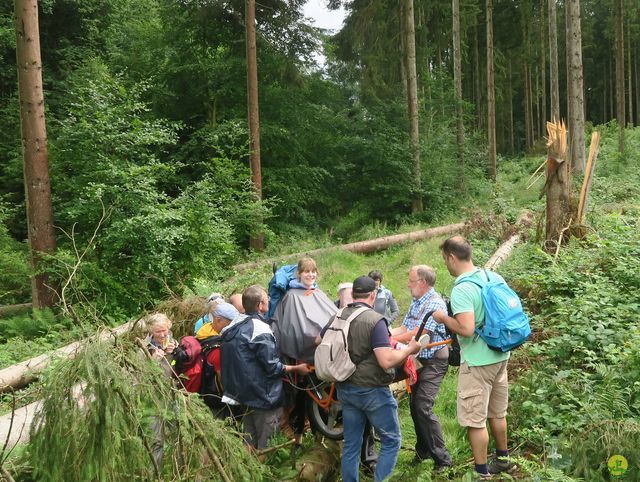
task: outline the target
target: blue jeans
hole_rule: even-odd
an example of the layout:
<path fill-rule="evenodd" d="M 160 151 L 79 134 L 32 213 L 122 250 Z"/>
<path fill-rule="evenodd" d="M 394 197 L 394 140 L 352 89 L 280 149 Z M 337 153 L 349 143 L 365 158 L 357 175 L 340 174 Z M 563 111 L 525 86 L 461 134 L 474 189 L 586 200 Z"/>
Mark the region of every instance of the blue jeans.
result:
<path fill-rule="evenodd" d="M 342 459 L 342 477 L 344 482 L 357 482 L 359 478 L 359 461 L 365 423 L 367 419 L 380 437 L 381 446 L 373 479 L 377 482 L 389 477 L 395 466 L 401 443 L 401 436 L 397 410 L 397 403 L 388 387 L 362 387 L 345 383 L 337 384 L 338 397 L 341 402 L 344 430 L 344 441 Z"/>

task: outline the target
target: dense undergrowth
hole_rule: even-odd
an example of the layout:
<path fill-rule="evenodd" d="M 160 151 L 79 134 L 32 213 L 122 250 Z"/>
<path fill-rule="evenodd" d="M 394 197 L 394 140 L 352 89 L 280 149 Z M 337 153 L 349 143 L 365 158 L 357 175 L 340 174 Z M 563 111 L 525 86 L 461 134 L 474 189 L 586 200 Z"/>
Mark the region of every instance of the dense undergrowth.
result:
<path fill-rule="evenodd" d="M 542 251 L 537 226 L 543 224 L 544 201 L 537 198 L 541 185 L 525 190 L 529 174 L 541 163 L 541 158 L 523 158 L 504 163 L 494 189 L 468 205 L 477 207 L 460 213 L 460 217 L 469 218 L 468 233 L 474 246 L 476 264 L 483 264 L 508 233 L 503 228 L 514 222 L 519 212 L 526 207 L 534 211 L 534 225 L 526 234 L 527 242 L 515 250 L 513 257 L 499 269 L 523 297 L 534 326 L 533 341 L 515 352 L 511 362 L 510 441 L 520 468 L 516 478 L 546 480 L 609 480 L 607 462 L 612 455 L 624 455 L 630 464 L 624 481 L 639 479 L 640 413 L 640 329 L 637 324 L 640 307 L 640 172 L 637 159 L 621 160 L 614 151 L 615 138 L 606 128 L 587 214 L 588 235 L 582 240 L 574 238 L 556 256 Z M 384 284 L 394 292 L 403 312 L 411 301 L 406 286 L 406 272 L 413 263 L 431 263 L 438 273 L 437 290 L 450 293 L 452 281 L 441 260 L 438 239 L 363 256 L 341 251 L 316 256 L 320 270 L 320 286 L 332 297 L 337 285 L 371 269 L 380 269 L 385 275 Z M 14 351 L 2 349 L 0 363 L 63 341 L 71 322 L 49 313 L 30 323 L 30 317 L 3 320 L 5 347 L 14 346 Z M 455 420 L 455 370 L 449 371 L 439 395 L 436 410 L 442 420 L 446 441 L 457 467 L 448 475 L 454 480 L 468 479 L 470 450 L 464 434 Z M 228 294 L 252 283 L 266 284 L 271 274 L 270 262 L 219 283 L 216 279 L 197 279 L 188 295 L 204 295 L 213 290 Z M 405 439 L 393 480 L 431 480 L 430 465 L 411 466 L 413 430 L 406 404 L 401 403 L 401 417 Z M 280 249 L 270 254 L 303 251 L 331 241 L 326 234 L 301 243 L 287 236 Z M 390 233 L 393 227 L 376 223 L 353 228 L 353 238 L 361 239 Z M 272 476 L 276 479 L 289 458 L 286 452 L 279 451 L 272 458 Z M 636 146 L 640 132 L 636 129 L 627 139 L 630 146 Z M 420 225 L 404 225 L 405 232 Z M 452 220 L 447 213 L 442 223 Z M 10 336 L 21 332 L 23 338 Z"/>

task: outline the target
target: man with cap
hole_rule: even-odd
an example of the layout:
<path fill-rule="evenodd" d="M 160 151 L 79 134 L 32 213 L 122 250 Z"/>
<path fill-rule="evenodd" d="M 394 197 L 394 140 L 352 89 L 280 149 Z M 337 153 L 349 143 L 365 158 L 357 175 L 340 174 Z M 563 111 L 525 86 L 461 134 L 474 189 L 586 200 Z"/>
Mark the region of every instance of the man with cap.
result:
<path fill-rule="evenodd" d="M 337 384 L 338 398 L 341 400 L 344 430 L 344 441 L 342 459 L 342 477 L 344 482 L 359 481 L 359 460 L 365 424 L 368 419 L 380 438 L 381 445 L 374 476 L 374 481 L 382 481 L 390 475 L 395 467 L 401 443 L 401 436 L 397 410 L 397 403 L 389 387 L 394 378 L 394 367 L 401 365 L 410 355 L 419 352 L 420 344 L 412 338 L 406 347 L 400 350 L 393 350 L 390 344 L 387 324 L 383 316 L 372 309 L 376 294 L 376 282 L 368 276 L 361 276 L 354 280 L 352 291 L 353 300 L 342 312 L 343 319 L 362 306 L 368 308 L 355 318 L 351 323 L 348 336 L 349 355 L 356 366 L 355 372 L 345 381 Z M 332 317 L 327 327 L 334 321 Z M 321 335 L 326 331 L 326 326 Z"/>
<path fill-rule="evenodd" d="M 286 365 L 280 361 L 277 343 L 270 326 L 264 321 L 269 305 L 269 299 L 265 290 L 259 285 L 253 285 L 243 290 L 242 303 L 247 315 L 239 316 L 222 330 L 222 380 L 224 384 L 223 402 L 233 405 L 243 404 L 248 410 L 243 420 L 243 430 L 245 434 L 245 441 L 250 448 L 260 450 L 266 448 L 269 440 L 279 426 L 284 400 L 284 393 L 282 377 L 285 373 L 294 372 L 304 375 L 309 374 L 309 368 L 306 364 Z"/>

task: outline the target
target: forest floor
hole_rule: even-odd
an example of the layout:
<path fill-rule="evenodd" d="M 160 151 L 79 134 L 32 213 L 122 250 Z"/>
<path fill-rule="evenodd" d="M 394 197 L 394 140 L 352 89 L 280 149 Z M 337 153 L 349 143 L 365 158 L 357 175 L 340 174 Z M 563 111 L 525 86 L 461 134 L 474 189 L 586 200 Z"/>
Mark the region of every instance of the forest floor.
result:
<path fill-rule="evenodd" d="M 530 314 L 534 331 L 533 342 L 512 353 L 509 443 L 520 471 L 502 480 L 612 480 L 607 464 L 613 456 L 624 456 L 629 468 L 615 480 L 640 480 L 640 428 L 635 420 L 640 419 L 640 328 L 636 325 L 640 306 L 640 155 L 623 163 L 606 145 L 601 151 L 587 214 L 589 233 L 583 240 L 572 239 L 556 258 L 540 250 L 539 227 L 543 222 L 544 202 L 538 198 L 540 185 L 525 190 L 528 176 L 542 158 L 523 158 L 503 163 L 493 196 L 480 202 L 476 209 L 460 213 L 459 220 L 468 219 L 476 264 L 481 266 L 501 243 L 502 228 L 513 222 L 523 207 L 534 211 L 535 225 L 525 233 L 525 241 L 499 270 L 521 295 Z M 436 290 L 448 295 L 454 281 L 445 268 L 438 247 L 443 237 L 365 255 L 340 251 L 317 255 L 319 285 L 331 297 L 335 297 L 337 285 L 376 268 L 384 274 L 384 285 L 394 293 L 403 314 L 411 301 L 407 285 L 407 271 L 413 264 L 430 264 L 437 272 Z M 402 448 L 391 481 L 472 480 L 472 457 L 465 434 L 455 420 L 457 369 L 451 367 L 443 382 L 435 406 L 455 468 L 435 478 L 431 461 L 412 466 L 415 437 L 406 396 L 400 396 L 400 415 L 403 437 Z M 255 282 L 266 286 L 271 274 L 271 263 L 243 273 L 217 287 L 202 282 L 200 295 L 212 291 L 231 292 Z M 2 365 L 33 356 L 74 336 L 50 341 L 17 337 L 15 346 L 23 347 L 10 354 L 3 350 Z M 283 480 L 291 474 L 288 449 L 275 450 L 267 459 L 271 480 Z M 316 441 L 310 434 L 306 435 L 304 447 L 309 451 Z M 2 412 L 8 411 L 9 399 L 4 398 Z M 39 392 L 38 387 L 31 387 L 34 398 Z M 361 480 L 372 480 L 363 472 Z M 404 232 L 419 227 L 405 226 Z"/>

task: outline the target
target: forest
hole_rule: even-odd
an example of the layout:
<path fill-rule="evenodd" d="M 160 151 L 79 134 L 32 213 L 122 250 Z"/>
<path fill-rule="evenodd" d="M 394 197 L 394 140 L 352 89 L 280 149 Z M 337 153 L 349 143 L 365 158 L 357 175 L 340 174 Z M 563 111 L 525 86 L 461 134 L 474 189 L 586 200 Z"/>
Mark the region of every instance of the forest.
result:
<path fill-rule="evenodd" d="M 214 290 L 228 295 L 254 283 L 268 285 L 272 262 L 283 264 L 291 254 L 331 248 L 317 255 L 321 287 L 333 296 L 337 285 L 375 268 L 382 270 L 404 313 L 411 301 L 405 275 L 412 263 L 429 263 L 438 271 L 437 291 L 448 294 L 453 286 L 437 248 L 443 237 L 365 254 L 342 251 L 340 245 L 461 222 L 481 264 L 518 230 L 523 240 L 500 271 L 524 301 L 535 331 L 530 343 L 514 352 L 510 408 L 512 436 L 520 471 L 512 478 L 526 480 L 636 480 L 640 473 L 640 333 L 637 322 L 640 305 L 640 127 L 640 3 L 636 0 L 398 0 L 326 0 L 327 9 L 347 9 L 342 28 L 334 32 L 317 28 L 303 13 L 304 0 L 13 0 L 0 6 L 0 369 L 82 339 L 160 309 L 175 310 L 177 335 L 187 334 L 205 296 Z M 115 431 L 124 438 L 75 459 L 68 458 L 79 447 L 93 444 L 82 423 L 32 428 L 31 443 L 13 448 L 0 439 L 0 476 L 10 480 L 117 480 L 134 473 L 142 480 L 225 480 L 225 475 L 175 453 L 174 464 L 152 473 L 143 455 L 126 458 L 131 451 L 145 451 L 143 434 L 129 440 L 117 430 L 133 422 L 131 411 L 145 411 L 153 370 L 136 361 L 132 366 L 144 395 L 123 384 L 113 412 Z M 95 340 L 76 361 L 61 361 L 15 394 L 0 383 L 0 415 L 42 398 L 48 418 L 68 418 L 57 402 L 91 373 L 108 385 L 134 343 L 128 337 L 107 349 Z M 289 450 L 273 450 L 264 464 L 232 455 L 242 443 L 222 438 L 212 447 L 234 480 L 293 480 Z M 455 418 L 455 373 L 449 370 L 436 405 L 455 464 L 448 479 L 470 480 L 470 449 Z M 199 412 L 200 405 L 187 396 L 180 417 L 191 438 L 181 432 L 180 450 L 199 447 L 199 430 L 222 430 Z M 432 480 L 431 474 L 411 465 L 403 452 L 391 480 Z M 557 149 L 548 122 L 565 124 L 566 148 Z M 606 463 L 616 454 L 629 462 L 624 474 L 613 473 Z M 154 403 L 176 403 L 170 390 L 155 388 Z M 401 422 L 411 424 L 407 402 L 400 400 Z M 525 208 L 534 220 L 524 227 L 516 222 Z M 94 399 L 114 404 L 109 394 L 96 388 Z M 313 452 L 316 440 L 308 435 L 303 448 Z M 412 427 L 407 427 L 406 447 L 412 446 Z"/>

